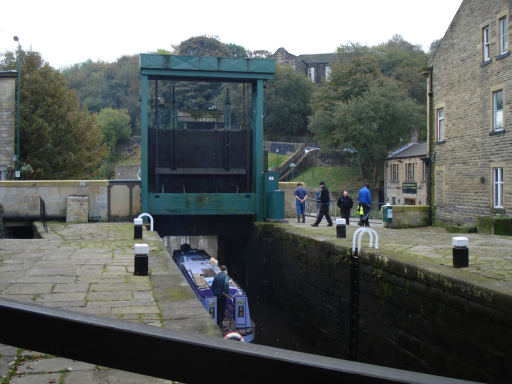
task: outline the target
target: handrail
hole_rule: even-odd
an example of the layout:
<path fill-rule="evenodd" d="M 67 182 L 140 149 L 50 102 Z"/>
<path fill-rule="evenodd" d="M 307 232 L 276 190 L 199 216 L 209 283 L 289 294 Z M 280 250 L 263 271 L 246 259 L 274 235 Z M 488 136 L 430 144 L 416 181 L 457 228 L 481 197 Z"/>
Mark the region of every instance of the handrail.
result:
<path fill-rule="evenodd" d="M 40 221 L 41 221 L 46 232 L 48 232 L 47 214 L 46 205 L 46 204 L 44 200 L 41 196 L 39 196 L 40 204 Z"/>
<path fill-rule="evenodd" d="M 471 382 L 345 360 L 246 343 L 225 340 L 221 338 L 188 333 L 180 331 L 49 307 L 29 302 L 22 302 L 0 297 L 0 316 L 2 323 L 0 330 L 0 342 L 13 346 L 149 376 L 189 383 L 219 382 L 230 383 L 251 383 L 276 382 L 276 372 L 291 382 L 318 382 L 373 383 L 462 384 Z M 219 372 L 209 369 L 190 369 L 190 364 L 199 364 L 207 360 L 213 368 L 229 362 L 229 372 Z M 21 328 L 24 332 L 12 332 Z"/>
<path fill-rule="evenodd" d="M 136 218 L 149 217 L 150 221 L 150 231 L 153 231 L 154 225 L 154 220 L 151 214 L 147 213 L 142 213 Z"/>
<path fill-rule="evenodd" d="M 356 242 L 356 238 L 358 242 L 358 249 L 357 247 L 358 252 L 360 251 L 361 247 L 361 240 L 364 234 L 364 233 L 368 233 L 370 238 L 369 245 L 370 249 L 372 247 L 373 243 L 373 234 L 375 234 L 376 238 L 375 244 L 375 248 L 378 249 L 378 234 L 374 229 L 366 227 L 362 227 L 364 228 L 359 228 L 354 232 L 352 242 L 352 253 L 355 254 L 356 250 L 355 246 Z"/>

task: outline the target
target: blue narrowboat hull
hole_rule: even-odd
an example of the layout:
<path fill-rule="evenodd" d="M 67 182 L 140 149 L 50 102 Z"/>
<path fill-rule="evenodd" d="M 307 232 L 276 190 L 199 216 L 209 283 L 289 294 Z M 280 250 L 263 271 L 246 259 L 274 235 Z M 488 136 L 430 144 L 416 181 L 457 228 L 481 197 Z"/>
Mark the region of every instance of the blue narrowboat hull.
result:
<path fill-rule="evenodd" d="M 173 259 L 180 269 L 198 298 L 214 320 L 217 321 L 217 299 L 212 290 L 211 285 L 216 274 L 221 271 L 215 259 L 211 258 L 204 250 L 190 248 L 189 244 L 183 244 L 180 249 L 173 252 Z M 239 334 L 244 342 L 253 342 L 255 330 L 254 324 L 251 320 L 247 296 L 244 291 L 231 278 L 229 281 L 229 288 L 225 314 L 223 323 L 221 327 L 223 334 L 229 337 L 235 332 Z"/>

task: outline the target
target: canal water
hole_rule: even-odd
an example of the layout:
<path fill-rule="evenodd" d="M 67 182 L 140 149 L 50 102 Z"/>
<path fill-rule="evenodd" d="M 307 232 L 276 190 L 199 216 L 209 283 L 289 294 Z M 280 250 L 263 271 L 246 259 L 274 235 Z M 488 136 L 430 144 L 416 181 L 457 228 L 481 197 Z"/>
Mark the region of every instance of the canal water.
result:
<path fill-rule="evenodd" d="M 259 297 L 257 292 L 250 292 L 246 291 L 249 299 L 249 303 L 252 319 L 256 326 L 256 333 L 254 343 L 262 345 L 275 347 L 309 353 L 322 354 L 321 350 L 310 342 L 304 339 L 301 333 L 293 327 L 291 322 L 278 306 L 268 301 L 264 301 Z M 174 250 L 179 249 L 182 244 L 188 243 L 193 248 L 203 249 L 212 257 L 217 258 L 217 236 L 164 236 L 164 246 L 171 254 Z M 241 287 L 245 289 L 241 282 L 237 282 Z"/>

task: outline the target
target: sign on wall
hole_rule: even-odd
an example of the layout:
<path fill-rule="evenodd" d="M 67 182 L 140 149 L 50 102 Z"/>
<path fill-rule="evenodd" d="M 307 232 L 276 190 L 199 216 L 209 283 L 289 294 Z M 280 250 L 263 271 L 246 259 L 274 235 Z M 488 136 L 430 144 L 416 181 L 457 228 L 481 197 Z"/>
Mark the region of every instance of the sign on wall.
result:
<path fill-rule="evenodd" d="M 417 192 L 417 182 L 405 182 L 403 183 L 402 184 L 402 193 L 407 194 L 416 194 Z"/>

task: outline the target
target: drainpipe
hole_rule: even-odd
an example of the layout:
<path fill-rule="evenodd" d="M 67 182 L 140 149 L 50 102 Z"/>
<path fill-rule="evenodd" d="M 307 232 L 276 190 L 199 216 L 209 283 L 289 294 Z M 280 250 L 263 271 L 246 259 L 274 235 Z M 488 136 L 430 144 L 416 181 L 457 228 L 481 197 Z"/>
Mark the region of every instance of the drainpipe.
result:
<path fill-rule="evenodd" d="M 433 169 L 432 142 L 431 121 L 433 104 L 432 106 L 433 92 L 433 65 L 430 65 L 428 77 L 427 92 L 427 134 L 428 158 L 429 164 L 427 196 L 429 203 L 429 221 L 432 226 L 433 219 L 433 208 L 434 206 L 432 197 L 433 195 L 432 191 Z"/>

